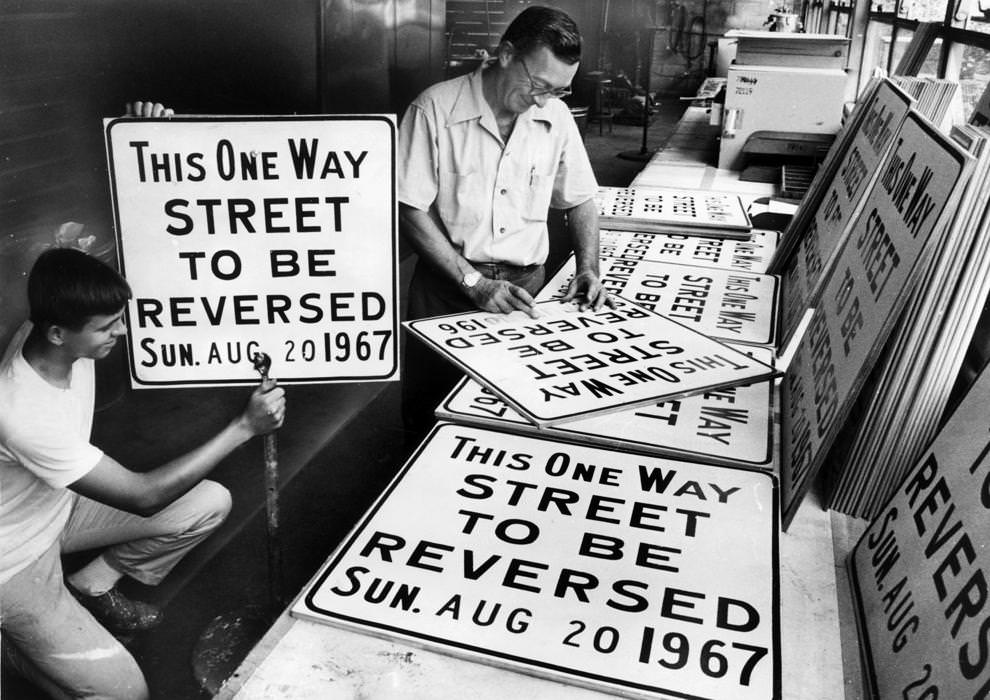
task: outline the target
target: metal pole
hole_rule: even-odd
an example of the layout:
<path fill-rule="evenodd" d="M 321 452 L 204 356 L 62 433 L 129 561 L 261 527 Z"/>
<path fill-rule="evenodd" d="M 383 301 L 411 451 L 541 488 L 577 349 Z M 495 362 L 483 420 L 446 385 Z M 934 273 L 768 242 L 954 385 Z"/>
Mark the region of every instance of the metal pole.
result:
<path fill-rule="evenodd" d="M 276 435 L 274 431 L 263 436 L 265 498 L 269 581 L 269 601 L 273 616 L 277 616 L 283 607 L 281 550 L 279 534 L 279 478 Z M 271 364 L 271 359 L 266 353 L 258 352 L 253 357 L 254 368 L 261 374 L 263 384 L 269 380 L 268 374 Z"/>

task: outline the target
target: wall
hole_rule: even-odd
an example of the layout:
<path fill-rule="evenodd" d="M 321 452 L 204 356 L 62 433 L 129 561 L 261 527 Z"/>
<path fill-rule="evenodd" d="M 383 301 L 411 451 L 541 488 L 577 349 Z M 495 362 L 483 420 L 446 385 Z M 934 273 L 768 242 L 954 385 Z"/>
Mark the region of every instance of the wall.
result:
<path fill-rule="evenodd" d="M 575 84 L 579 84 L 586 73 L 597 68 L 600 56 L 601 27 L 604 10 L 603 2 L 596 0 L 478 0 L 447 0 L 445 16 L 446 20 L 445 46 L 446 73 L 451 76 L 470 70 L 477 65 L 477 53 L 482 50 L 493 53 L 509 23 L 528 5 L 550 4 L 568 13 L 575 21 L 582 34 L 582 58 Z"/>
<path fill-rule="evenodd" d="M 403 113 L 409 102 L 424 88 L 442 78 L 444 10 L 446 0 L 323 0 L 321 35 L 321 78 L 323 111 L 331 113 Z"/>
<path fill-rule="evenodd" d="M 55 243 L 82 245 L 112 263 L 115 259 L 112 218 L 101 121 L 121 114 L 127 101 L 154 99 L 187 114 L 389 113 L 401 111 L 414 93 L 442 75 L 443 0 L 3 0 L 0 9 L 0 348 L 26 314 L 24 288 L 26 272 L 39 252 Z"/>
<path fill-rule="evenodd" d="M 88 241 L 90 251 L 112 263 L 115 258 L 101 119 L 121 115 L 126 101 L 155 99 L 186 113 L 250 113 L 310 111 L 317 107 L 316 5 L 313 0 L 281 0 L 277 14 L 269 1 L 249 0 L 204 3 L 187 0 L 143 0 L 139 3 L 116 0 L 6 0 L 0 4 L 0 184 L 0 343 L 4 344 L 24 314 L 24 276 L 38 253 L 55 242 L 60 225 L 71 220 L 83 226 L 68 227 L 61 238 Z M 269 31 L 276 15 L 279 31 Z"/>
<path fill-rule="evenodd" d="M 635 54 L 638 46 L 641 60 L 649 63 L 649 90 L 663 95 L 683 96 L 693 94 L 700 83 L 711 72 L 713 55 L 711 44 L 729 29 L 762 29 L 771 9 L 771 0 L 663 0 L 637 8 L 638 22 L 615 23 L 614 45 L 622 47 L 626 54 Z M 644 83 L 641 77 L 635 84 L 643 87 Z"/>

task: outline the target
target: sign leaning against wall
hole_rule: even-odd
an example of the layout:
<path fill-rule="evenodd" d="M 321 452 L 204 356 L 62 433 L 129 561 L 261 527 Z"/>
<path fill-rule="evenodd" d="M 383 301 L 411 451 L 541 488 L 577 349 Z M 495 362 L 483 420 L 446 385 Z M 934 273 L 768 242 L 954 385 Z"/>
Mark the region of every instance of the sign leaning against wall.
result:
<path fill-rule="evenodd" d="M 106 120 L 105 131 L 121 268 L 134 292 L 127 310 L 129 363 L 134 388 L 253 384 L 258 380 L 250 359 L 258 350 L 272 357 L 272 374 L 285 384 L 398 379 L 397 243 L 394 182 L 395 124 L 391 115 L 301 117 L 213 117 Z"/>

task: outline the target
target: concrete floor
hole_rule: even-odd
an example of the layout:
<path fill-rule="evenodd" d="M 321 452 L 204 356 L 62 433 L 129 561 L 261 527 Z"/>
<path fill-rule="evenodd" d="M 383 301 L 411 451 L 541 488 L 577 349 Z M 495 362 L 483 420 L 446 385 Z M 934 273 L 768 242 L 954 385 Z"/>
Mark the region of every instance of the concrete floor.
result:
<path fill-rule="evenodd" d="M 132 595 L 165 605 L 165 622 L 156 630 L 137 636 L 129 645 L 147 677 L 155 700 L 197 700 L 210 697 L 215 686 L 235 668 L 274 616 L 269 604 L 268 567 L 260 443 L 251 442 L 229 458 L 214 473 L 234 494 L 235 508 L 224 527 L 184 561 L 162 585 L 154 589 L 133 585 L 127 589 Z M 373 384 L 291 387 L 288 391 L 290 417 L 279 435 L 282 583 L 286 599 L 291 599 L 305 584 L 400 467 L 408 448 L 399 413 L 397 384 Z M 235 391 L 188 390 L 134 392 L 126 389 L 119 362 L 103 381 L 101 410 L 97 412 L 94 440 L 125 464 L 151 466 L 184 451 L 219 427 L 203 417 L 233 415 L 244 398 Z M 642 151 L 643 131 L 639 125 L 591 123 L 587 128 L 584 141 L 601 186 L 627 186 L 644 165 L 617 155 Z M 663 145 L 687 104 L 673 98 L 662 102 L 646 135 L 648 155 Z M 5 672 L 0 697 L 11 700 L 33 700 L 44 696 Z M 211 634 L 205 647 L 196 643 L 207 629 L 232 631 L 228 638 Z M 405 258 L 401 273 L 407 278 L 412 256 Z M 219 615 L 223 624 L 210 626 Z"/>

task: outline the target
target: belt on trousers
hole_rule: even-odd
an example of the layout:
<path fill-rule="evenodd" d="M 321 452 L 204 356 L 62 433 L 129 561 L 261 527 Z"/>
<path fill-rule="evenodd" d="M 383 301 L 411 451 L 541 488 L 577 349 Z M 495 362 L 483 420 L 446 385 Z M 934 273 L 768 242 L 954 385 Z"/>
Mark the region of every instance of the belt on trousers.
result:
<path fill-rule="evenodd" d="M 526 273 L 538 269 L 542 265 L 534 264 L 521 266 L 504 263 L 480 263 L 468 261 L 473 267 L 487 276 L 494 276 L 503 271 L 517 273 Z"/>

